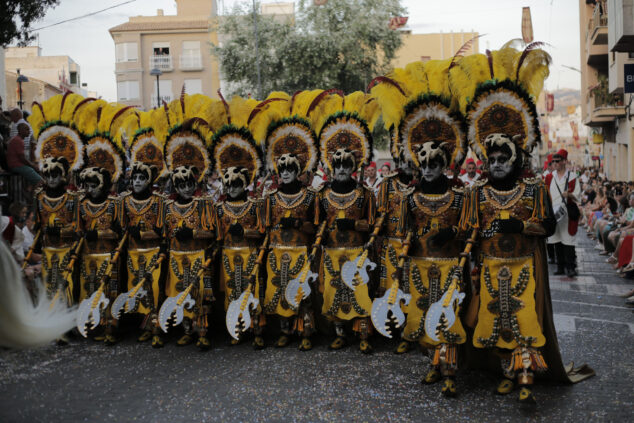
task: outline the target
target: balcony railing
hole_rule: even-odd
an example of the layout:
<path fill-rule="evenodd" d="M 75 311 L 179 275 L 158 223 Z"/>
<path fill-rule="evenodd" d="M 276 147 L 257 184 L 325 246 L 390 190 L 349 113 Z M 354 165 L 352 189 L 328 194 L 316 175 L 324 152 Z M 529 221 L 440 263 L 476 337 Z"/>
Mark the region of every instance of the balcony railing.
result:
<path fill-rule="evenodd" d="M 596 28 L 601 27 L 607 27 L 608 23 L 608 17 L 607 13 L 601 13 L 601 9 L 599 6 L 595 6 L 593 16 L 590 22 L 590 32 L 592 33 Z"/>
<path fill-rule="evenodd" d="M 610 94 L 606 92 L 604 93 L 594 95 L 594 104 L 595 108 L 616 108 L 624 106 L 624 99 L 623 94 Z"/>
<path fill-rule="evenodd" d="M 200 70 L 203 68 L 202 64 L 202 60 L 200 55 L 180 55 L 180 69 L 184 71 L 193 71 Z"/>
<path fill-rule="evenodd" d="M 171 55 L 151 55 L 150 58 L 150 64 L 149 62 L 150 69 L 157 68 L 163 71 L 169 71 L 173 70 L 172 57 Z"/>
<path fill-rule="evenodd" d="M 173 96 L 169 95 L 161 95 L 160 98 L 160 103 L 162 104 L 163 102 L 167 103 L 171 102 Z M 157 97 L 154 93 L 151 97 L 151 102 L 149 106 L 151 108 L 157 107 Z"/>

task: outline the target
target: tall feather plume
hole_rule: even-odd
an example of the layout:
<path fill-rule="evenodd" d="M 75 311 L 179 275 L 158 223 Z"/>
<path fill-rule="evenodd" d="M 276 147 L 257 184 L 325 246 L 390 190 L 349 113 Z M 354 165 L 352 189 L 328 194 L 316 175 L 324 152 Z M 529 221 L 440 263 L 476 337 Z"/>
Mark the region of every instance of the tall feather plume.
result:
<path fill-rule="evenodd" d="M 458 102 L 461 113 L 466 114 L 466 109 L 474 94 L 479 84 L 490 79 L 490 71 L 489 67 L 488 56 L 481 54 L 476 54 L 463 57 L 449 72 L 449 79 L 452 96 Z"/>
<path fill-rule="evenodd" d="M 519 58 L 516 73 L 516 80 L 536 99 L 543 88 L 543 83 L 549 74 L 549 66 L 551 62 L 550 54 L 539 48 L 546 45 L 544 42 L 535 42 L 528 45 Z"/>
<path fill-rule="evenodd" d="M 36 140 L 39 135 L 40 129 L 46 122 L 46 118 L 43 108 L 41 104 L 37 102 L 32 102 L 32 111 L 31 115 L 27 119 L 33 130 L 33 135 Z"/>
<path fill-rule="evenodd" d="M 72 112 L 70 119 L 70 121 L 74 121 L 75 116 L 78 111 L 85 105 L 91 102 L 97 100 L 94 98 L 85 98 L 75 106 Z"/>
<path fill-rule="evenodd" d="M 394 69 L 393 73 L 395 80 L 399 82 L 405 89 L 408 93 L 408 100 L 413 100 L 421 93 L 426 92 L 430 90 L 430 84 L 426 64 L 421 61 L 416 61 L 411 63 L 410 63 L 403 69 Z"/>
<path fill-rule="evenodd" d="M 346 98 L 342 96 L 343 93 L 339 90 L 327 90 L 314 99 L 308 109 L 308 117 L 316 134 L 319 134 L 328 117 L 343 110 L 343 106 Z"/>
<path fill-rule="evenodd" d="M 60 116 L 60 120 L 65 123 L 70 123 L 72 120 L 72 116 L 74 111 L 78 104 L 80 104 L 85 98 L 79 94 L 67 93 L 68 95 L 64 97 L 66 99 L 60 107 L 62 107 Z"/>
<path fill-rule="evenodd" d="M 359 114 L 366 120 L 368 127 L 371 132 L 373 131 L 378 119 L 381 115 L 381 109 L 379 104 L 376 99 L 370 96 L 371 95 L 366 95 L 362 106 L 360 109 Z"/>
<path fill-rule="evenodd" d="M 218 89 L 217 92 L 218 95 L 225 108 L 227 124 L 231 124 L 232 122 L 229 105 L 222 94 L 220 89 Z"/>
<path fill-rule="evenodd" d="M 509 79 L 513 80 L 515 76 L 515 71 L 517 67 L 517 63 L 519 59 L 520 53 L 519 51 L 510 47 L 509 47 L 498 50 L 492 52 L 492 53 L 495 78 L 499 80 Z"/>
<path fill-rule="evenodd" d="M 289 115 L 290 111 L 290 101 L 291 97 L 286 93 L 282 92 L 272 92 L 265 101 L 259 103 L 251 113 L 248 119 L 248 126 L 255 140 L 258 145 L 263 145 L 265 140 L 269 125 L 273 122 L 281 119 Z"/>
<path fill-rule="evenodd" d="M 301 117 L 308 117 L 308 110 L 313 101 L 325 90 L 317 89 L 315 90 L 307 91 L 303 91 L 295 93 L 292 100 L 292 107 L 290 113 Z"/>
<path fill-rule="evenodd" d="M 60 109 L 63 96 L 61 94 L 52 97 L 42 103 L 43 110 L 48 122 L 52 122 L 59 121 L 61 116 L 60 115 Z"/>
<path fill-rule="evenodd" d="M 487 57 L 490 74 L 490 79 L 494 79 L 495 77 L 495 75 L 493 63 L 493 57 L 491 52 L 488 48 L 485 53 Z"/>
<path fill-rule="evenodd" d="M 208 123 L 211 129 L 215 133 L 223 126 L 230 123 L 228 112 L 228 108 L 222 100 L 216 99 L 210 99 L 211 101 L 207 105 L 203 113 L 204 118 Z"/>
<path fill-rule="evenodd" d="M 257 106 L 259 102 L 254 99 L 247 99 L 237 96 L 232 98 L 229 104 L 230 110 L 230 115 L 232 120 L 232 124 L 239 128 L 242 127 L 246 127 L 248 118 L 252 110 Z"/>
<path fill-rule="evenodd" d="M 432 93 L 449 98 L 450 94 L 448 83 L 448 69 L 452 59 L 447 59 L 445 60 L 432 60 L 425 63 L 425 68 L 429 83 L 429 91 Z"/>
<path fill-rule="evenodd" d="M 479 38 L 487 34 L 481 34 L 472 38 L 463 44 L 459 50 L 455 53 L 451 60 L 451 62 L 449 66 L 449 70 L 451 70 L 457 63 L 462 57 L 464 57 L 465 53 L 470 50 L 474 42 Z"/>
<path fill-rule="evenodd" d="M 382 79 L 375 78 L 373 81 L 378 81 L 375 85 L 370 88 L 370 93 L 380 107 L 385 128 L 388 129 L 393 126 L 396 127 L 402 118 L 404 111 L 404 107 L 407 101 L 407 95 L 397 82 L 390 78 L 386 77 L 378 77 Z"/>
<path fill-rule="evenodd" d="M 98 130 L 99 114 L 100 109 L 106 107 L 108 103 L 104 100 L 96 100 L 81 107 L 74 115 L 74 124 L 82 135 L 86 137 L 95 134 Z"/>

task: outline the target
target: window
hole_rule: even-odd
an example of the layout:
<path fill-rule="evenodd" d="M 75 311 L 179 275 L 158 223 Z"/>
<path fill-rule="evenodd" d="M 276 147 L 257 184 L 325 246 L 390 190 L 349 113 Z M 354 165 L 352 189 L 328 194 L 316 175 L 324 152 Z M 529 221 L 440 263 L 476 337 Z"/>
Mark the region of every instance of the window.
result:
<path fill-rule="evenodd" d="M 196 57 L 200 56 L 200 41 L 184 41 L 182 47 L 182 55 L 185 56 L 192 57 Z"/>
<path fill-rule="evenodd" d="M 126 101 L 139 99 L 139 81 L 121 81 L 117 83 L 117 96 L 119 101 Z"/>
<path fill-rule="evenodd" d="M 184 80 L 185 92 L 190 95 L 197 94 L 202 94 L 202 83 L 201 79 L 186 79 Z"/>
<path fill-rule="evenodd" d="M 138 59 L 138 52 L 137 43 L 133 42 L 131 43 L 119 43 L 115 45 L 116 53 L 116 63 L 123 62 L 136 62 Z"/>
<path fill-rule="evenodd" d="M 154 42 L 153 44 L 152 42 L 153 55 L 158 56 L 166 55 L 170 55 L 170 46 L 169 42 Z"/>
<path fill-rule="evenodd" d="M 168 103 L 172 100 L 172 80 L 159 79 L 160 97 L 160 101 L 157 103 L 164 101 Z M 156 81 L 154 81 L 152 85 L 153 89 L 152 99 L 152 108 L 157 102 L 157 90 Z"/>
<path fill-rule="evenodd" d="M 70 74 L 70 84 L 74 85 L 78 85 L 78 73 L 74 71 L 71 71 Z"/>

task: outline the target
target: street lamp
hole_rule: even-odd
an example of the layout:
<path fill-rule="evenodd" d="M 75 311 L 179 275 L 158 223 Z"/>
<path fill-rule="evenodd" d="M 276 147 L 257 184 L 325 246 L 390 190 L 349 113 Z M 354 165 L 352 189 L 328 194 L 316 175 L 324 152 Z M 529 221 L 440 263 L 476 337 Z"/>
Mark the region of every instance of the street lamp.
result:
<path fill-rule="evenodd" d="M 157 94 L 157 108 L 160 108 L 160 90 L 159 79 L 162 74 L 161 70 L 155 67 L 150 71 L 150 75 L 152 76 L 156 76 Z"/>
<path fill-rule="evenodd" d="M 26 83 L 30 80 L 25 76 L 20 74 L 20 69 L 17 69 L 18 76 L 17 80 L 18 86 L 19 91 L 18 89 L 19 99 L 17 103 L 21 111 L 23 108 L 24 102 L 22 96 L 22 83 Z"/>

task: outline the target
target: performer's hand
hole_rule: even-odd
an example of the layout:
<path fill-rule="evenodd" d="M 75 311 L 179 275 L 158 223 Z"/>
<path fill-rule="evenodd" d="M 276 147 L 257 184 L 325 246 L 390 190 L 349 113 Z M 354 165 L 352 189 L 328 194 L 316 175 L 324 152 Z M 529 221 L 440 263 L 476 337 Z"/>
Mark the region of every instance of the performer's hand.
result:
<path fill-rule="evenodd" d="M 98 234 L 98 230 L 92 229 L 91 230 L 87 230 L 85 234 L 85 237 L 87 241 L 92 242 L 97 241 L 99 237 Z"/>
<path fill-rule="evenodd" d="M 497 222 L 497 226 L 500 233 L 521 233 L 524 227 L 524 225 L 522 221 L 518 219 L 512 217 L 508 219 L 498 219 L 493 223 Z"/>
<path fill-rule="evenodd" d="M 448 242 L 454 239 L 456 235 L 455 229 L 451 227 L 445 227 L 440 229 L 439 229 L 437 233 L 431 237 L 431 240 L 434 245 L 440 247 L 444 246 Z"/>
<path fill-rule="evenodd" d="M 59 227 L 51 226 L 47 226 L 46 228 L 46 232 L 47 236 L 52 237 L 59 237 L 61 232 Z"/>
<path fill-rule="evenodd" d="M 133 225 L 128 228 L 128 232 L 131 237 L 137 241 L 140 241 L 141 237 L 140 235 L 141 233 L 141 229 L 139 225 Z"/>
<path fill-rule="evenodd" d="M 181 227 L 176 230 L 175 235 L 178 241 L 183 242 L 191 240 L 193 237 L 193 231 L 191 228 L 185 227 Z"/>
<path fill-rule="evenodd" d="M 244 235 L 244 231 L 243 227 L 239 223 L 235 223 L 230 226 L 229 231 L 230 234 L 237 237 L 241 237 Z"/>
<path fill-rule="evenodd" d="M 283 217 L 280 219 L 280 223 L 282 227 L 282 228 L 287 229 L 297 228 L 299 221 L 298 219 L 290 217 Z"/>
<path fill-rule="evenodd" d="M 343 218 L 335 220 L 337 227 L 338 231 L 350 231 L 355 229 L 355 220 L 351 219 Z"/>
<path fill-rule="evenodd" d="M 370 228 L 370 227 L 367 221 L 365 220 L 358 220 L 360 221 L 355 221 L 355 222 L 354 226 L 356 231 L 361 232 L 368 232 Z"/>

